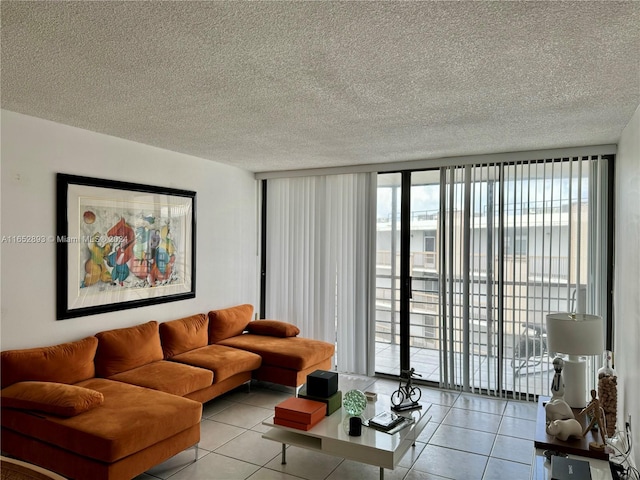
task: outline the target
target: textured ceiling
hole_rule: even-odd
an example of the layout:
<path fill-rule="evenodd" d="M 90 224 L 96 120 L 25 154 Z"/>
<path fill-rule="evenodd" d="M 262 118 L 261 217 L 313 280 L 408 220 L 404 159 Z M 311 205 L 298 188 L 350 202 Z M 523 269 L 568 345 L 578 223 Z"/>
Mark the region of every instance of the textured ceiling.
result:
<path fill-rule="evenodd" d="M 237 166 L 254 172 L 426 159 L 453 156 L 615 143 L 640 102 L 640 2 L 90 2 L 1 2 L 2 108 Z"/>

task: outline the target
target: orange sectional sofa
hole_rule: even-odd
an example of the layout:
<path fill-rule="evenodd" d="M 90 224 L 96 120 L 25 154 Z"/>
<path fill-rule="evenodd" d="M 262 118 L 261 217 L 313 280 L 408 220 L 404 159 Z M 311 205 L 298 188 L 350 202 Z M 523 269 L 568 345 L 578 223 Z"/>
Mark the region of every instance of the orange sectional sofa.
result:
<path fill-rule="evenodd" d="M 71 479 L 111 480 L 130 479 L 199 442 L 202 404 L 254 378 L 293 387 L 304 384 L 306 374 L 317 369 L 331 369 L 334 346 L 330 343 L 298 337 L 299 331 L 293 324 L 271 320 L 252 320 L 252 305 L 240 305 L 158 324 L 154 321 L 131 327 L 101 332 L 81 340 L 54 346 L 1 352 L 1 448 L 3 453 L 51 470 Z"/>

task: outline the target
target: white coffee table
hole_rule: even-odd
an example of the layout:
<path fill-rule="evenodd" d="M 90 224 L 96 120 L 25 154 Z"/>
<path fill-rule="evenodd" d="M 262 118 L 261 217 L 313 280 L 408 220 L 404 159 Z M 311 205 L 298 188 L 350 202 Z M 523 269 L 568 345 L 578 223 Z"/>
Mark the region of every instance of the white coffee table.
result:
<path fill-rule="evenodd" d="M 361 436 L 356 437 L 348 435 L 348 421 L 349 415 L 341 408 L 321 421 L 311 429 L 307 431 L 290 428 L 274 424 L 272 420 L 263 422 L 263 425 L 271 427 L 262 437 L 282 444 L 282 464 L 286 464 L 286 446 L 291 445 L 380 467 L 380 479 L 384 480 L 384 469 L 394 469 L 410 447 L 415 446 L 415 441 L 430 420 L 429 409 L 431 404 L 422 404 L 422 409 L 405 412 L 401 415 L 412 417 L 415 422 L 396 433 L 391 434 L 363 426 Z M 388 399 L 382 399 L 374 403 L 370 403 L 363 415 L 367 419 L 383 411 L 389 411 L 389 404 Z"/>

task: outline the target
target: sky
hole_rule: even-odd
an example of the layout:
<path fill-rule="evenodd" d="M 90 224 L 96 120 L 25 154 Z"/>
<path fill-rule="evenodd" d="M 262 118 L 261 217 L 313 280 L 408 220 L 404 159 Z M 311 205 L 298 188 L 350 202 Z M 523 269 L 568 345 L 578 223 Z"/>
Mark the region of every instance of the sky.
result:
<path fill-rule="evenodd" d="M 512 210 L 514 205 L 525 207 L 552 203 L 555 207 L 561 203 L 566 204 L 571 198 L 574 203 L 580 196 L 583 202 L 588 201 L 588 179 L 583 177 L 581 191 L 579 191 L 577 178 L 572 179 L 566 178 L 540 179 L 531 181 L 509 180 L 505 181 L 505 203 Z M 414 186 L 411 190 L 412 212 L 431 211 L 435 212 L 439 209 L 440 189 L 438 184 Z M 391 216 L 393 188 L 379 186 L 378 190 L 377 203 L 377 218 L 385 218 Z M 473 208 L 475 213 L 480 213 L 486 211 L 488 186 L 487 181 L 474 182 L 474 197 Z M 457 209 L 461 209 L 463 203 L 462 188 L 458 188 L 456 192 L 455 204 Z M 397 202 L 398 210 L 400 205 L 400 188 L 396 188 Z M 497 205 L 499 192 L 497 186 L 494 194 Z"/>

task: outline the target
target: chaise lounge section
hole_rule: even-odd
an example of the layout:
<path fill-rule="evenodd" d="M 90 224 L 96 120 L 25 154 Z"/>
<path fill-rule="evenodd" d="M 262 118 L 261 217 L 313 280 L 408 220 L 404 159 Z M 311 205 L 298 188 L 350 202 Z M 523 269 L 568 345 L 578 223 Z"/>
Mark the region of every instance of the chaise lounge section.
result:
<path fill-rule="evenodd" d="M 252 305 L 242 305 L 237 307 L 209 312 L 209 343 L 255 353 L 263 359 L 260 367 L 253 371 L 253 379 L 265 381 L 291 387 L 300 387 L 306 380 L 307 374 L 319 369 L 328 370 L 332 367 L 331 363 L 335 348 L 333 344 L 312 339 L 298 337 L 300 331 L 298 327 L 292 324 L 276 320 L 260 320 L 250 321 L 253 309 Z"/>
<path fill-rule="evenodd" d="M 98 343 L 97 337 L 89 337 L 80 341 L 49 347 L 2 352 L 2 452 L 74 479 L 130 479 L 198 442 L 200 437 L 201 403 L 178 396 L 109 379 L 95 378 L 94 357 Z"/>

